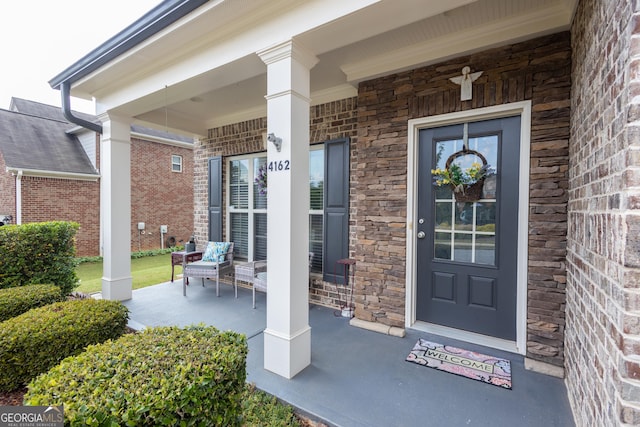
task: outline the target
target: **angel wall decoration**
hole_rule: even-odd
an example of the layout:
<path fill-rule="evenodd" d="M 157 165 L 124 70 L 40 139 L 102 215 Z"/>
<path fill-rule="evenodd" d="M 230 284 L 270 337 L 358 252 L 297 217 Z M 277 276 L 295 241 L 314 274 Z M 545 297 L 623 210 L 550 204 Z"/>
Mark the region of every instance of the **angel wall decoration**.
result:
<path fill-rule="evenodd" d="M 448 80 L 452 81 L 452 82 L 461 86 L 461 101 L 470 100 L 472 99 L 472 83 L 476 80 L 482 75 L 482 71 L 470 73 L 470 67 L 466 66 L 462 70 L 462 76 L 453 77 Z"/>

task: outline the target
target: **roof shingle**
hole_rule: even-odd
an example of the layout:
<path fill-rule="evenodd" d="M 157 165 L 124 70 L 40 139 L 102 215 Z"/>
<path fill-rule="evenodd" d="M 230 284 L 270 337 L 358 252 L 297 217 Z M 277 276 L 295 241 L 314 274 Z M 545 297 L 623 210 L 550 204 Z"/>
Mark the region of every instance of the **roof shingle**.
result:
<path fill-rule="evenodd" d="M 0 109 L 0 149 L 4 157 L 6 165 L 11 168 L 86 174 L 98 174 L 76 136 L 65 133 L 69 127 L 69 122 L 42 117 L 38 117 L 28 114 Z"/>

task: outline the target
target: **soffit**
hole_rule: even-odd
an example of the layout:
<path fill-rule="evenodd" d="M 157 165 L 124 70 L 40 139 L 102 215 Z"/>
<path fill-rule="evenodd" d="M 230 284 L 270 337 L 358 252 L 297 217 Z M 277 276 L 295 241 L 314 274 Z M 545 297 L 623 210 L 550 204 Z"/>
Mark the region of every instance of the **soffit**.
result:
<path fill-rule="evenodd" d="M 279 40 L 294 37 L 318 56 L 319 62 L 311 71 L 312 102 L 318 103 L 355 95 L 360 81 L 496 46 L 568 29 L 577 0 L 396 0 L 362 1 L 338 12 L 333 20 L 330 13 L 302 25 L 298 22 L 301 16 L 322 14 L 327 1 L 255 0 L 217 1 L 196 11 L 180 22 L 99 72 L 74 85 L 73 95 L 96 96 L 105 110 L 113 109 L 134 117 L 144 124 L 205 135 L 208 128 L 266 115 L 266 68 L 254 52 Z M 337 7 L 341 2 L 330 2 Z"/>

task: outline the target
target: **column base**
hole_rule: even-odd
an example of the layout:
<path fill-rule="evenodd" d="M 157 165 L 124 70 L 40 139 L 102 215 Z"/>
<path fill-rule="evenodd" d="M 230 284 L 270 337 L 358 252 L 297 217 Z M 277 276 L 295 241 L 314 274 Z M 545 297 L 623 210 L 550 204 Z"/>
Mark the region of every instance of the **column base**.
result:
<path fill-rule="evenodd" d="M 120 279 L 111 280 L 103 277 L 102 280 L 102 299 L 111 300 L 116 300 L 121 301 L 128 300 L 132 298 L 132 277 L 128 277 Z"/>
<path fill-rule="evenodd" d="M 292 378 L 306 367 L 310 365 L 311 359 L 311 329 L 308 325 L 305 329 L 292 336 L 285 335 L 273 330 L 267 329 L 264 330 L 264 368 L 279 375 L 288 379 Z"/>

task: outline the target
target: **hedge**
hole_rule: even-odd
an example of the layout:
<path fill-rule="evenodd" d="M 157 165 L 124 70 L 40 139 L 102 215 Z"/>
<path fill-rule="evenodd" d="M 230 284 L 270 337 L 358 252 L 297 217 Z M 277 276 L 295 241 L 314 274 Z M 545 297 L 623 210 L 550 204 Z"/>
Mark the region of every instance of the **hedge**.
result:
<path fill-rule="evenodd" d="M 42 284 L 40 285 L 34 285 L 0 289 L 0 322 L 15 317 L 28 311 L 33 308 L 39 307 L 64 300 L 65 296 L 61 292 L 60 288 L 51 284 Z"/>
<path fill-rule="evenodd" d="M 72 222 L 45 222 L 19 225 L 9 225 L 0 227 L 0 289 L 33 284 L 52 283 L 59 287 L 64 295 L 69 294 L 79 285 L 75 269 L 76 265 L 75 256 L 75 236 L 80 224 Z"/>
<path fill-rule="evenodd" d="M 238 426 L 241 421 L 241 400 L 246 378 L 246 366 L 247 344 L 245 336 L 232 331 L 220 332 L 216 328 L 199 325 L 185 328 L 169 327 L 149 328 L 141 333 L 124 335 L 120 339 L 88 347 L 84 353 L 63 360 L 60 364 L 31 382 L 24 397 L 24 405 L 64 405 L 65 425 L 82 425 L 189 426 L 196 425 L 219 426 Z"/>
<path fill-rule="evenodd" d="M 60 302 L 34 309 L 0 323 L 0 391 L 11 391 L 23 386 L 38 375 L 50 369 L 66 357 L 80 353 L 90 344 L 95 344 L 119 337 L 125 332 L 128 318 L 128 309 L 118 301 L 86 299 Z"/>
<path fill-rule="evenodd" d="M 169 254 L 176 251 L 180 251 L 184 250 L 184 246 L 180 245 L 176 245 L 178 246 L 168 248 L 160 249 L 154 249 L 132 252 L 131 255 L 131 259 L 145 258 L 145 257 L 162 255 Z M 76 257 L 76 264 L 88 263 L 92 263 L 103 262 L 103 256 L 89 256 L 87 257 Z"/>
<path fill-rule="evenodd" d="M 244 394 L 242 401 L 243 413 L 242 426 L 249 426 L 272 427 L 300 427 L 301 424 L 295 414 L 293 407 L 278 401 L 276 397 L 256 388 L 254 384 L 246 384 Z"/>

